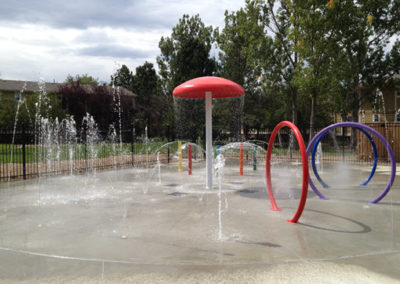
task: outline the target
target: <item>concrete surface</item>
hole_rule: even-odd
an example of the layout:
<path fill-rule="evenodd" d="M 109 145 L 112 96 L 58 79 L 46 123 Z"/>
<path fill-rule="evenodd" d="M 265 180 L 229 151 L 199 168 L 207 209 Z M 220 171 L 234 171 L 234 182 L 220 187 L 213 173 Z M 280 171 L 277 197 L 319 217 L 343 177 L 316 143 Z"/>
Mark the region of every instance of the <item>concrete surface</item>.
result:
<path fill-rule="evenodd" d="M 259 166 L 258 171 L 253 171 L 251 165 L 246 166 L 244 176 L 239 178 L 237 165 L 232 161 L 224 169 L 220 195 L 218 178 L 214 178 L 214 190 L 205 190 L 204 164 L 196 163 L 192 176 L 188 176 L 186 171 L 178 173 L 176 164 L 148 169 L 130 169 L 77 176 L 69 176 L 0 184 L 0 282 L 53 283 L 57 282 L 92 283 L 227 283 L 400 283 L 400 190 L 398 179 L 389 193 L 379 204 L 371 205 L 366 202 L 377 196 L 384 187 L 389 176 L 388 167 L 380 167 L 367 188 L 358 186 L 369 174 L 370 166 L 326 165 L 320 174 L 333 188 L 320 190 L 331 200 L 321 200 L 310 190 L 305 210 L 298 224 L 285 222 L 296 212 L 301 186 L 301 165 L 273 165 L 273 183 L 276 201 L 283 211 L 271 211 L 265 188 L 265 168 Z"/>

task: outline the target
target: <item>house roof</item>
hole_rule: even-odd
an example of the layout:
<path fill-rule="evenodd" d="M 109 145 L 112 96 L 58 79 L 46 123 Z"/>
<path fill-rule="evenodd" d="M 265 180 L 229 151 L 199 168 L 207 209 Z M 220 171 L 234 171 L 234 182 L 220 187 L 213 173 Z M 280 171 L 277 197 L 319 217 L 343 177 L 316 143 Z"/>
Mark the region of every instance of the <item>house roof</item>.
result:
<path fill-rule="evenodd" d="M 25 92 L 38 92 L 39 90 L 39 86 L 38 82 L 30 81 L 8 80 L 4 80 L 0 79 L 0 91 L 8 91 L 12 92 L 13 91 L 17 92 L 22 90 L 23 88 L 26 83 Z M 45 82 L 45 87 L 46 91 L 50 92 L 54 92 L 58 91 L 59 86 L 63 84 L 59 83 L 51 83 Z"/>
<path fill-rule="evenodd" d="M 24 92 L 31 92 L 29 93 L 39 92 L 39 82 L 33 81 L 6 80 L 0 79 L 0 91 L 13 92 L 18 92 L 24 90 Z M 59 88 L 66 83 L 55 83 L 45 82 L 45 90 L 48 92 L 58 92 Z M 132 96 L 134 97 L 138 95 L 123 87 L 119 87 L 120 93 L 122 95 Z M 92 91 L 94 86 L 88 85 L 82 85 L 87 89 Z M 105 86 L 108 88 L 113 88 L 110 86 Z M 24 87 L 25 83 L 27 85 Z"/>

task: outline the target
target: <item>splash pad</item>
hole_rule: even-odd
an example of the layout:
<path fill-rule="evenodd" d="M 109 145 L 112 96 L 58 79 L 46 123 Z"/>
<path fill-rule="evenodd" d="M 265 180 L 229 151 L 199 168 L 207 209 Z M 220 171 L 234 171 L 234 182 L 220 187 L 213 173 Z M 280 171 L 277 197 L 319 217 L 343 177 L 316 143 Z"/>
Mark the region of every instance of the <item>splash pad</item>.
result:
<path fill-rule="evenodd" d="M 154 179 L 148 183 L 148 192 L 144 193 L 147 169 L 128 169 L 85 176 L 67 176 L 13 183 L 8 188 L 2 183 L 1 209 L 0 254 L 2 279 L 15 280 L 27 279 L 43 283 L 66 279 L 71 281 L 108 280 L 121 281 L 127 277 L 139 281 L 149 281 L 163 277 L 177 273 L 186 280 L 187 272 L 209 283 L 220 282 L 224 275 L 229 278 L 244 273 L 243 277 L 249 281 L 261 273 L 259 281 L 270 275 L 280 278 L 278 271 L 290 277 L 296 277 L 300 274 L 309 276 L 323 268 L 323 273 L 317 279 L 332 277 L 333 271 L 378 279 L 374 272 L 400 277 L 394 266 L 387 265 L 400 259 L 399 226 L 400 211 L 397 205 L 400 195 L 396 189 L 388 195 L 384 204 L 368 205 L 358 201 L 380 192 L 382 183 L 387 177 L 387 173 L 378 170 L 368 187 L 349 187 L 347 192 L 350 196 L 347 201 L 332 199 L 327 203 L 310 193 L 299 224 L 287 224 L 281 212 L 296 210 L 298 201 L 282 198 L 275 194 L 275 199 L 284 211 L 270 211 L 266 198 L 264 168 L 259 164 L 259 171 L 253 171 L 251 165 L 244 166 L 244 176 L 239 176 L 237 164 L 226 167 L 222 195 L 229 202 L 228 209 L 223 205 L 223 240 L 218 240 L 217 235 L 218 222 L 216 217 L 218 200 L 215 190 L 204 190 L 205 167 L 198 164 L 190 177 L 186 171 L 178 172 L 176 163 L 161 170 L 163 184 Z M 356 177 L 362 177 L 368 168 L 361 167 L 355 170 Z M 272 175 L 272 182 L 276 190 L 279 180 Z M 294 182 L 291 186 L 300 193 L 298 185 Z M 230 270 L 229 277 L 220 271 Z M 209 281 L 207 277 L 218 277 Z"/>
<path fill-rule="evenodd" d="M 209 283 L 230 279 L 247 281 L 259 273 L 257 268 L 270 269 L 277 268 L 278 272 L 269 274 L 262 270 L 258 283 L 273 275 L 272 281 L 281 278 L 282 273 L 294 279 L 300 275 L 308 274 L 322 267 L 324 272 L 316 279 L 336 278 L 347 270 L 344 266 L 335 264 L 354 264 L 365 269 L 351 267 L 350 277 L 364 277 L 382 282 L 389 280 L 370 271 L 400 278 L 398 269 L 390 264 L 400 262 L 400 229 L 397 221 L 400 216 L 398 205 L 399 194 L 396 190 L 380 205 L 366 205 L 360 202 L 372 195 L 379 194 L 389 174 L 391 179 L 394 171 L 378 172 L 374 177 L 375 183 L 365 188 L 348 188 L 350 196 L 346 201 L 333 199 L 328 203 L 321 201 L 309 192 L 306 206 L 307 159 L 304 155 L 304 146 L 300 146 L 303 172 L 303 186 L 301 191 L 294 180 L 290 186 L 300 194 L 300 202 L 279 197 L 269 186 L 270 201 L 277 200 L 281 208 L 291 212 L 297 210 L 291 221 L 299 221 L 301 212 L 305 212 L 299 224 L 287 224 L 280 212 L 270 211 L 266 202 L 265 183 L 267 170 L 262 168 L 263 163 L 259 162 L 257 171 L 253 170 L 252 165 L 244 165 L 243 176 L 238 175 L 238 165 L 225 167 L 225 180 L 222 186 L 222 196 L 225 200 L 222 217 L 224 239 L 217 238 L 217 205 L 216 190 L 204 190 L 204 178 L 209 170 L 201 163 L 196 163 L 191 176 L 186 171 L 178 172 L 178 165 L 165 166 L 160 173 L 163 183 L 155 179 L 147 180 L 149 169 L 132 169 L 98 173 L 91 175 L 50 178 L 5 184 L 1 184 L 0 225 L 0 258 L 2 265 L 0 272 L 2 279 L 11 281 L 26 280 L 51 283 L 67 280 L 84 282 L 103 280 L 121 280 L 120 276 L 139 282 L 154 281 L 161 273 L 185 275 L 183 279 L 193 280 L 185 272 L 195 273 L 197 278 Z M 278 184 L 280 179 L 270 174 L 270 184 Z M 363 175 L 365 168 L 356 168 L 354 175 Z M 217 267 L 230 270 L 229 274 L 219 274 Z M 210 274 L 201 274 L 206 270 L 219 277 L 209 279 Z M 286 121 L 278 127 L 288 126 L 296 129 Z M 297 141 L 302 141 L 301 135 L 296 131 Z M 241 269 L 252 269 L 242 275 Z M 290 176 L 283 173 L 283 177 L 290 180 Z M 177 279 L 166 278 L 169 283 Z M 273 139 L 267 147 L 273 147 Z M 389 260 L 382 262 L 382 256 Z"/>

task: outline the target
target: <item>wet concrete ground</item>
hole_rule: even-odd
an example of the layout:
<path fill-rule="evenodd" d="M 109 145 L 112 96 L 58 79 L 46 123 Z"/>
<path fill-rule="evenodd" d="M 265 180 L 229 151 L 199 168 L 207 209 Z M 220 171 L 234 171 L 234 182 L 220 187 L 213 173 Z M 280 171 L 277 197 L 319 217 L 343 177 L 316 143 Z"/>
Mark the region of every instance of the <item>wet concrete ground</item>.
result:
<path fill-rule="evenodd" d="M 265 189 L 265 170 L 261 167 L 256 171 L 247 165 L 243 178 L 239 176 L 237 166 L 233 163 L 225 167 L 220 196 L 217 177 L 212 190 L 205 190 L 204 164 L 198 163 L 190 177 L 186 172 L 177 173 L 175 165 L 161 166 L 160 175 L 158 169 L 131 169 L 85 175 L 32 180 L 0 185 L 0 281 L 95 283 L 95 282 L 180 283 L 194 282 L 221 283 L 243 282 L 258 283 L 263 281 L 286 283 L 334 282 L 355 283 L 400 283 L 400 190 L 398 179 L 388 195 L 378 204 L 370 205 L 368 201 L 379 195 L 389 177 L 388 167 L 380 167 L 367 188 L 358 186 L 369 174 L 370 166 L 325 166 L 320 174 L 333 188 L 320 190 L 331 199 L 322 201 L 310 189 L 305 209 L 297 225 L 285 221 L 295 214 L 301 187 L 301 166 L 287 167 L 273 166 L 273 184 L 276 201 L 283 211 L 272 211 Z"/>

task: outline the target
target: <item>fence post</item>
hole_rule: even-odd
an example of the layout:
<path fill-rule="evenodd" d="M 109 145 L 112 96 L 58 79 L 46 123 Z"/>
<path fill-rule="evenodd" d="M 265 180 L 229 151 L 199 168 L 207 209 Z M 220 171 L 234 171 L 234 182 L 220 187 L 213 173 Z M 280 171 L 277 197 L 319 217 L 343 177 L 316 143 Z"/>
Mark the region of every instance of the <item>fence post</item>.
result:
<path fill-rule="evenodd" d="M 26 141 L 25 128 L 23 125 L 22 130 L 22 149 L 23 165 L 23 179 L 26 180 Z"/>
<path fill-rule="evenodd" d="M 87 129 L 85 129 L 84 140 L 84 146 L 85 162 L 85 170 L 87 173 L 88 167 L 88 162 L 87 147 Z"/>
<path fill-rule="evenodd" d="M 167 148 L 167 163 L 170 163 L 170 145 L 168 143 L 170 142 L 169 135 L 170 137 L 170 127 L 168 124 L 167 129 L 167 146 L 168 144 Z"/>
<path fill-rule="evenodd" d="M 170 146 L 168 143 L 167 150 L 168 150 L 167 155 L 168 155 L 167 160 L 169 164 L 170 162 Z"/>
<path fill-rule="evenodd" d="M 135 128 L 133 124 L 132 126 L 132 135 L 131 139 L 132 137 L 131 144 L 132 160 L 132 167 L 134 167 L 134 158 L 135 144 L 134 146 L 135 140 Z"/>
<path fill-rule="evenodd" d="M 344 162 L 345 158 L 345 132 L 346 128 L 344 127 L 342 127 L 342 162 Z"/>

